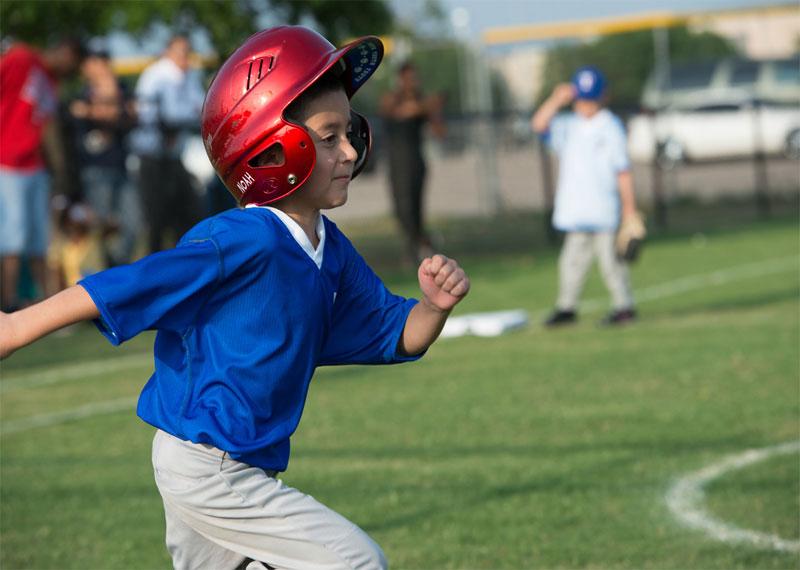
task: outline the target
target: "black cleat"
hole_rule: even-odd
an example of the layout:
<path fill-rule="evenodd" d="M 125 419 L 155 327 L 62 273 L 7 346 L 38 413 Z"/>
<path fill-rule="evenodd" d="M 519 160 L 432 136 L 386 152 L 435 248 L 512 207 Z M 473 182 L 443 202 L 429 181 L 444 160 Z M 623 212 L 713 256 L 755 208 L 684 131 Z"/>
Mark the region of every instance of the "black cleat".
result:
<path fill-rule="evenodd" d="M 570 310 L 568 311 L 556 309 L 544 322 L 545 327 L 553 327 L 571 324 L 577 323 L 577 316 L 575 311 Z"/>
<path fill-rule="evenodd" d="M 622 325 L 634 322 L 637 318 L 636 311 L 632 308 L 630 309 L 614 310 L 601 320 L 599 324 L 602 326 L 613 326 Z"/>

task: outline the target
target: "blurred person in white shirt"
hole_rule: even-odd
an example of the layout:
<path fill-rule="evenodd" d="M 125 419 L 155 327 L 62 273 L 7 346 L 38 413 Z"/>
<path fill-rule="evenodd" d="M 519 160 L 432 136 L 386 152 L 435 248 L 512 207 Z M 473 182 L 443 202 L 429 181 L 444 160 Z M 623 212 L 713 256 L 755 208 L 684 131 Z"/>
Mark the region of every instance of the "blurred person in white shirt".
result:
<path fill-rule="evenodd" d="M 181 162 L 181 153 L 187 137 L 199 131 L 199 123 L 205 92 L 198 75 L 189 70 L 190 40 L 182 34 L 171 38 L 162 57 L 145 69 L 138 80 L 135 91 L 138 125 L 131 135 L 131 149 L 139 158 L 139 188 L 146 222 L 148 226 L 148 251 L 155 252 L 172 245 L 168 240 L 175 241 L 201 218 L 200 200 L 192 185 L 190 176 Z"/>

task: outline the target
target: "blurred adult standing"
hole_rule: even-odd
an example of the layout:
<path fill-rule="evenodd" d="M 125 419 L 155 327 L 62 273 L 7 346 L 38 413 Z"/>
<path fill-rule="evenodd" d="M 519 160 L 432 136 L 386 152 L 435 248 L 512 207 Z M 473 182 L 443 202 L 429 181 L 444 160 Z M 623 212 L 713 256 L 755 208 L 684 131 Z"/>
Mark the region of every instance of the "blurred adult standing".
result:
<path fill-rule="evenodd" d="M 69 110 L 72 117 L 80 162 L 80 174 L 85 200 L 92 209 L 100 227 L 103 237 L 101 245 L 105 264 L 110 267 L 132 261 L 140 224 L 139 205 L 135 191 L 129 180 L 126 168 L 127 149 L 125 139 L 132 125 L 129 100 L 123 86 L 113 71 L 108 53 L 102 50 L 91 51 L 80 68 L 87 85 L 79 97 L 71 103 Z"/>
<path fill-rule="evenodd" d="M 84 56 L 84 48 L 77 39 L 65 39 L 40 52 L 22 43 L 13 44 L 0 58 L 0 248 L 1 294 L 3 311 L 12 310 L 19 305 L 18 289 L 22 257 L 27 258 L 38 298 L 46 294 L 46 253 L 50 235 L 49 202 L 52 182 L 45 163 L 51 168 L 56 180 L 63 180 L 66 164 L 57 121 L 59 80 L 76 73 Z"/>
<path fill-rule="evenodd" d="M 139 158 L 139 189 L 148 230 L 148 248 L 151 253 L 169 246 L 168 239 L 175 241 L 201 218 L 200 198 L 193 188 L 191 179 L 180 160 L 183 145 L 189 133 L 199 131 L 199 123 L 205 92 L 199 78 L 189 70 L 191 45 L 187 36 L 175 35 L 170 40 L 162 57 L 144 70 L 137 83 L 135 91 L 138 125 L 131 135 L 132 150 Z"/>
<path fill-rule="evenodd" d="M 407 62 L 398 67 L 395 89 L 382 97 L 380 109 L 385 124 L 389 180 L 393 197 L 394 211 L 405 239 L 408 257 L 416 263 L 433 254 L 432 244 L 424 224 L 424 189 L 427 168 L 423 150 L 424 138 L 423 131 L 428 124 L 436 136 L 443 138 L 445 131 L 441 115 L 443 101 L 441 96 L 424 96 L 416 68 L 412 62 Z"/>

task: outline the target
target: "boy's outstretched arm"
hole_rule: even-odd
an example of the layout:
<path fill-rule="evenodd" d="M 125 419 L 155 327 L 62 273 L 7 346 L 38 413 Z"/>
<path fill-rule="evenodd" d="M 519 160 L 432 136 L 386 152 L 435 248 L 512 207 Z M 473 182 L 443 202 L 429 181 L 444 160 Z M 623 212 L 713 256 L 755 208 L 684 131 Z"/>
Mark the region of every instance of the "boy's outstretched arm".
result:
<path fill-rule="evenodd" d="M 13 313 L 0 313 L 0 358 L 6 358 L 17 349 L 21 348 L 54 331 L 77 322 L 97 318 L 100 314 L 95 304 L 85 289 L 78 284 L 62 291 L 34 305 Z"/>
<path fill-rule="evenodd" d="M 418 270 L 418 277 L 422 295 L 419 303 L 415 305 L 409 314 L 400 341 L 400 351 L 406 355 L 414 355 L 425 351 L 438 337 L 452 308 L 468 293 L 470 286 L 469 280 L 464 271 L 455 260 L 438 254 L 422 261 Z"/>

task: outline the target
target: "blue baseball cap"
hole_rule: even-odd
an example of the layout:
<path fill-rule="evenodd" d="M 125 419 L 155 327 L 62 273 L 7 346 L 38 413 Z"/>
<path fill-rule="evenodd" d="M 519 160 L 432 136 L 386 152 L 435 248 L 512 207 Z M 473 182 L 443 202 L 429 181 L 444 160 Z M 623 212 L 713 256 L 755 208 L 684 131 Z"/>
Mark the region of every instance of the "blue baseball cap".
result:
<path fill-rule="evenodd" d="M 598 100 L 604 95 L 607 85 L 606 78 L 600 70 L 593 66 L 585 66 L 578 69 L 574 74 L 572 78 L 572 83 L 576 91 L 576 98 L 588 100 Z"/>

